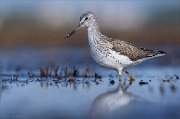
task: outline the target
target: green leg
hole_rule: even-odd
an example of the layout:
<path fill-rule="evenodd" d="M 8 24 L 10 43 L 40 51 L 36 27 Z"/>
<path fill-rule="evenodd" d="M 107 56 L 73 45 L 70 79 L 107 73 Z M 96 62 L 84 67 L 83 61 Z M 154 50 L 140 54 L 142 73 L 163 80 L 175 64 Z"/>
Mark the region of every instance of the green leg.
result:
<path fill-rule="evenodd" d="M 129 76 L 130 80 L 130 84 L 134 83 L 135 79 L 128 71 L 125 71 L 125 73 Z"/>
<path fill-rule="evenodd" d="M 122 79 L 121 75 L 119 75 L 119 76 L 119 80 L 121 83 Z"/>
<path fill-rule="evenodd" d="M 120 87 L 122 91 L 123 89 L 123 82 L 122 77 L 119 73 L 119 89 Z"/>
<path fill-rule="evenodd" d="M 122 76 L 121 78 L 122 72 L 122 68 L 120 68 L 116 71 L 118 72 L 119 80 L 119 84 L 122 89 L 121 85 L 122 87 Z"/>
<path fill-rule="evenodd" d="M 121 78 L 122 73 L 122 69 L 120 69 L 116 72 L 118 72 L 119 80 L 120 81 L 122 81 L 122 76 Z"/>
<path fill-rule="evenodd" d="M 129 76 L 129 77 L 131 80 L 135 80 L 134 76 L 133 76 L 127 71 L 124 72 Z"/>

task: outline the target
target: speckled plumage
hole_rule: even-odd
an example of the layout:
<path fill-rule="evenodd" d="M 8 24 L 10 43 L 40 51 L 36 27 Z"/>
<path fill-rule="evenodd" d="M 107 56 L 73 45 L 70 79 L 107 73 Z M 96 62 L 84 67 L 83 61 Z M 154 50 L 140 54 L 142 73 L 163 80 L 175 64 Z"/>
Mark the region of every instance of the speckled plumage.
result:
<path fill-rule="evenodd" d="M 110 38 L 102 34 L 101 33 L 99 29 L 98 22 L 98 20 L 94 13 L 93 13 L 89 11 L 85 13 L 80 17 L 80 23 L 78 27 L 70 33 L 71 34 L 67 36 L 66 39 L 72 35 L 74 33 L 80 28 L 82 27 L 86 27 L 87 29 L 88 39 L 90 48 L 90 52 L 93 58 L 96 62 L 102 66 L 117 70 L 120 75 L 123 70 L 127 70 L 129 68 L 146 60 L 152 58 L 165 55 L 166 54 L 162 51 L 158 51 L 148 50 L 144 48 L 139 48 L 125 41 L 120 40 L 116 39 Z"/>

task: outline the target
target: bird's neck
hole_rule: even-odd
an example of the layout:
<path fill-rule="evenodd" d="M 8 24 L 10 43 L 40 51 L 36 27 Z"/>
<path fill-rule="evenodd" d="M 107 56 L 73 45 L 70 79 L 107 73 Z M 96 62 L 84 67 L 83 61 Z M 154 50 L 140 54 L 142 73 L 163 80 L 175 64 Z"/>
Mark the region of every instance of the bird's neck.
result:
<path fill-rule="evenodd" d="M 87 29 L 88 33 L 88 37 L 90 41 L 92 38 L 97 38 L 101 35 L 98 25 L 91 25 L 93 26 L 89 26 Z"/>

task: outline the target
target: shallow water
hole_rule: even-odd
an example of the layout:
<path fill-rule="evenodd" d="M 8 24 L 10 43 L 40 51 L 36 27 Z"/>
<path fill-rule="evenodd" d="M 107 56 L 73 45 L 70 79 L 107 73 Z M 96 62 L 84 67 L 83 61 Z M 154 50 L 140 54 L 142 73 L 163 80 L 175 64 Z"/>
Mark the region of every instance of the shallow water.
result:
<path fill-rule="evenodd" d="M 51 118 L 93 118 L 124 118 L 122 119 L 131 118 L 143 119 L 146 118 L 161 118 L 165 119 L 172 118 L 180 118 L 180 72 L 179 57 L 176 50 L 170 50 L 175 51 L 174 55 L 158 58 L 148 61 L 133 68 L 129 71 L 135 76 L 136 81 L 130 85 L 130 79 L 123 73 L 123 82 L 119 83 L 117 72 L 103 68 L 94 63 L 87 52 L 81 49 L 60 49 L 38 50 L 26 50 L 2 51 L 0 59 L 1 62 L 0 67 L 0 119 L 6 119 L 15 118 L 19 119 L 42 118 L 48 119 Z M 79 75 L 75 77 L 67 77 L 59 79 L 56 77 L 40 77 L 40 68 L 48 66 L 52 68 L 54 65 L 59 67 L 58 74 L 65 75 L 62 71 L 67 66 L 70 73 L 74 65 L 78 68 Z M 89 73 L 90 77 L 83 74 L 88 67 L 90 69 Z M 94 77 L 95 72 L 96 73 L 101 76 L 100 78 Z M 30 72 L 33 76 L 29 76 L 27 72 Z"/>

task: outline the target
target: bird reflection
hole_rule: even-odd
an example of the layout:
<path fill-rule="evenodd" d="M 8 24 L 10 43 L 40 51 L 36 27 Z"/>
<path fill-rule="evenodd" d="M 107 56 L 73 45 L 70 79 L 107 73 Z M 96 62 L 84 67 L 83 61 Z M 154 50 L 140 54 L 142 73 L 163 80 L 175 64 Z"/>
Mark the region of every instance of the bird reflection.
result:
<path fill-rule="evenodd" d="M 118 87 L 114 90 L 110 92 L 105 93 L 100 95 L 93 101 L 90 111 L 90 116 L 92 119 L 97 118 L 104 118 L 102 117 L 108 114 L 112 114 L 110 113 L 114 112 L 122 107 L 127 105 L 135 99 L 135 98 L 136 97 L 131 94 L 127 92 L 127 90 L 130 86 L 131 85 L 131 81 L 128 85 L 125 85 L 125 83 L 121 81 Z"/>

